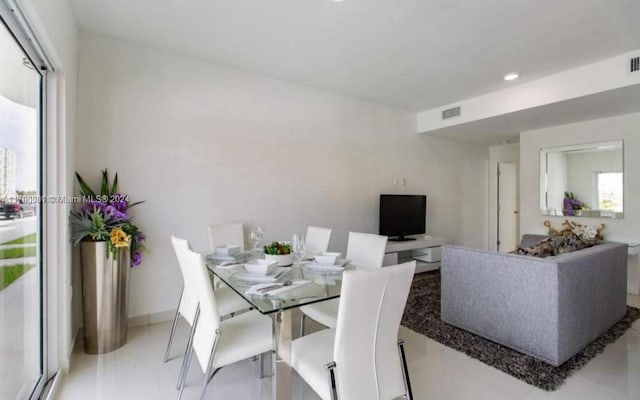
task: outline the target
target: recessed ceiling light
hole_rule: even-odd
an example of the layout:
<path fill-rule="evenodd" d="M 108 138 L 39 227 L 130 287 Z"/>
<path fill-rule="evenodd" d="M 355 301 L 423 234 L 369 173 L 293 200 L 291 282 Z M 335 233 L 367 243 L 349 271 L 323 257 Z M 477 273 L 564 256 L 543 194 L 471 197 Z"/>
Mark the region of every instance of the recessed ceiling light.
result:
<path fill-rule="evenodd" d="M 341 2 L 344 0 L 332 0 L 335 2 Z"/>
<path fill-rule="evenodd" d="M 517 79 L 519 76 L 519 74 L 517 73 L 509 73 L 504 76 L 504 80 L 508 81 L 512 81 Z"/>

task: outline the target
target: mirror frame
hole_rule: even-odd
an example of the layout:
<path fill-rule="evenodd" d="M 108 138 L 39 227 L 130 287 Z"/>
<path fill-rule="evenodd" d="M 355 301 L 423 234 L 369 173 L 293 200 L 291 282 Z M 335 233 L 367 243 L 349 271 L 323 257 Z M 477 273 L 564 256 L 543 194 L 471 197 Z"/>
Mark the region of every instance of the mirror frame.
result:
<path fill-rule="evenodd" d="M 540 200 L 539 205 L 540 215 L 545 216 L 574 217 L 585 217 L 615 219 L 623 219 L 625 212 L 625 186 L 626 182 L 625 175 L 625 151 L 624 140 L 619 139 L 598 142 L 540 148 L 539 155 L 539 174 L 540 178 L 539 183 Z M 553 213 L 548 207 L 549 196 L 548 187 L 548 178 L 549 168 L 547 162 L 550 153 L 561 153 L 579 150 L 595 149 L 604 146 L 611 146 L 618 147 L 621 152 L 621 171 L 623 175 L 622 196 L 622 201 L 623 207 L 621 212 L 614 212 L 610 214 L 581 213 L 578 215 L 569 216 L 564 214 L 563 209 L 558 213 Z"/>

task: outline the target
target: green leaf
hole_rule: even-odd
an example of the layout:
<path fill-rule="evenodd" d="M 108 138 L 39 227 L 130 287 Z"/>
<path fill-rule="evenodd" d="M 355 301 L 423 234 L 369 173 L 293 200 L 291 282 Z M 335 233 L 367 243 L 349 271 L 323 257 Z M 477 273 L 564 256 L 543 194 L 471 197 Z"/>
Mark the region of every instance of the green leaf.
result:
<path fill-rule="evenodd" d="M 139 202 L 135 202 L 128 205 L 127 208 L 128 209 L 134 206 L 145 202 L 146 201 L 137 201 Z"/>
<path fill-rule="evenodd" d="M 102 177 L 101 188 L 100 195 L 110 197 L 109 188 L 108 172 L 106 168 L 105 170 L 102 170 Z"/>
<path fill-rule="evenodd" d="M 118 176 L 117 172 L 116 172 L 113 183 L 111 191 L 110 196 L 112 196 L 118 192 Z"/>
<path fill-rule="evenodd" d="M 81 190 L 81 194 L 85 196 L 96 197 L 95 193 L 79 174 L 80 173 L 76 172 L 76 176 Z"/>

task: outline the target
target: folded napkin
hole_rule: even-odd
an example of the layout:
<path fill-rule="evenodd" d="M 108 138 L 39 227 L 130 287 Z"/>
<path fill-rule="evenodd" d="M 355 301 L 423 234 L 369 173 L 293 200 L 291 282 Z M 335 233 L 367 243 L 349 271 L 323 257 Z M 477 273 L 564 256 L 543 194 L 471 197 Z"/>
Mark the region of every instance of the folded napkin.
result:
<path fill-rule="evenodd" d="M 306 280 L 299 281 L 294 281 L 291 285 L 287 286 L 283 286 L 283 283 L 277 282 L 279 283 L 270 282 L 266 283 L 262 283 L 251 286 L 245 293 L 249 295 L 262 295 L 266 294 L 273 295 L 279 294 L 290 290 L 296 288 L 303 286 L 311 282 L 312 281 Z M 262 291 L 259 289 L 270 287 L 274 286 L 273 288 Z"/>

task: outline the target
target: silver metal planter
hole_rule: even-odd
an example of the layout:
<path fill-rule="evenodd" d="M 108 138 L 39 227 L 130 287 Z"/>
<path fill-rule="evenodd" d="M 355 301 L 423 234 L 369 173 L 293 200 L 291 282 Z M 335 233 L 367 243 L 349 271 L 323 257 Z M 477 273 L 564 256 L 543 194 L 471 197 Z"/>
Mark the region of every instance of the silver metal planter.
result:
<path fill-rule="evenodd" d="M 108 252 L 107 241 L 101 242 L 81 242 L 81 261 L 85 352 L 89 354 L 100 354 L 110 352 L 123 346 L 127 342 L 130 257 L 128 248 L 120 248 L 115 257 Z"/>

